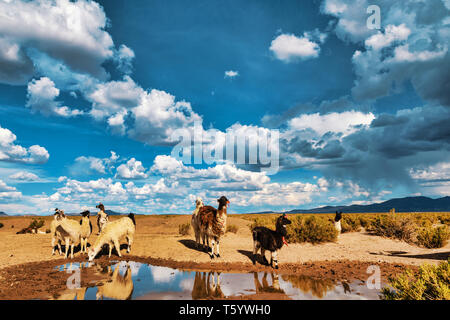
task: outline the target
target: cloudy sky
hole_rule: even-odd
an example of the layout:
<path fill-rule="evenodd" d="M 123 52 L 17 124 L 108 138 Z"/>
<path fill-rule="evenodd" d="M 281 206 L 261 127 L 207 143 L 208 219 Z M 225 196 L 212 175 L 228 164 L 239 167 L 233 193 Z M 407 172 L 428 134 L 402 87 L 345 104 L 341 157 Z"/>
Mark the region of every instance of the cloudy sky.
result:
<path fill-rule="evenodd" d="M 207 204 L 215 205 L 218 197 L 225 194 L 231 201 L 230 212 L 235 213 L 372 202 L 413 195 L 438 197 L 450 195 L 450 54 L 450 0 L 369 1 L 364 0 L 278 1 L 251 0 L 245 1 L 194 0 L 110 1 L 26 1 L 0 0 L 0 210 L 10 214 L 30 213 L 50 214 L 56 206 L 74 213 L 102 201 L 107 208 L 123 212 L 152 213 L 191 213 L 196 197 L 202 197 Z M 197 122 L 204 134 L 244 133 L 256 129 L 280 133 L 280 166 L 277 174 L 269 174 L 256 165 L 242 165 L 228 160 L 192 165 L 174 156 L 172 134 L 179 129 L 191 130 Z M 369 29 L 367 7 L 378 4 L 381 14 L 380 29 Z"/>

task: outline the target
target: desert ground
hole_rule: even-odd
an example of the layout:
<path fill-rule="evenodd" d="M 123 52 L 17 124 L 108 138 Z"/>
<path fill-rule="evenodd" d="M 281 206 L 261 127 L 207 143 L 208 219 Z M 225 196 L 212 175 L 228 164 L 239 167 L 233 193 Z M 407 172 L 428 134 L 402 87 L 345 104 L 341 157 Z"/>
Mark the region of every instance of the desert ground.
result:
<path fill-rule="evenodd" d="M 407 267 L 414 269 L 424 263 L 437 264 L 450 256 L 450 245 L 437 249 L 428 249 L 408 244 L 402 241 L 370 235 L 363 231 L 341 234 L 336 242 L 316 245 L 310 244 L 290 244 L 282 248 L 279 254 L 280 273 L 299 273 L 332 277 L 367 279 L 366 269 L 370 264 L 378 264 L 381 268 L 383 280 L 402 271 Z M 192 228 L 189 235 L 179 235 L 178 225 L 190 222 L 190 215 L 168 215 L 166 216 L 136 216 L 136 235 L 130 256 L 126 254 L 126 250 L 122 250 L 123 259 L 148 262 L 153 264 L 193 270 L 214 270 L 240 272 L 268 270 L 269 267 L 251 263 L 252 240 L 249 226 L 251 222 L 236 215 L 229 215 L 227 223 L 239 227 L 236 233 L 228 232 L 221 241 L 221 258 L 211 260 L 208 254 L 195 248 Z M 51 234 L 15 234 L 21 229 L 28 226 L 33 217 L 2 217 L 0 221 L 4 226 L 0 231 L 0 277 L 2 278 L 3 288 L 19 283 L 22 277 L 26 279 L 25 273 L 32 272 L 35 278 L 38 268 L 53 267 L 71 261 L 58 255 L 51 256 Z M 88 243 L 93 244 L 97 236 L 96 216 L 92 216 L 91 220 L 94 228 Z M 43 217 L 45 224 L 40 230 L 45 230 L 49 228 L 52 217 Z M 74 261 L 87 261 L 87 257 L 76 252 Z M 36 276 L 39 281 L 46 281 L 45 274 Z M 98 260 L 104 261 L 108 257 L 104 256 Z M 69 218 L 80 220 L 79 216 Z M 119 218 L 113 215 L 112 220 Z M 30 276 L 30 281 L 36 279 Z"/>

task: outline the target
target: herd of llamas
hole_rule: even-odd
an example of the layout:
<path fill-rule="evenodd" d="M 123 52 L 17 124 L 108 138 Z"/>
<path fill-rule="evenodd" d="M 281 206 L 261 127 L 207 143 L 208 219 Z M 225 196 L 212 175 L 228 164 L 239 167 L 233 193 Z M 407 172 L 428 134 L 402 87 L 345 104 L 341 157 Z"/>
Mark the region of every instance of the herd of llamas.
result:
<path fill-rule="evenodd" d="M 54 219 L 51 223 L 50 230 L 52 238 L 52 256 L 57 248 L 60 255 L 64 254 L 60 245 L 65 244 L 65 259 L 69 254 L 73 260 L 74 254 L 74 246 L 80 243 L 81 253 L 88 255 L 89 261 L 93 261 L 106 244 L 109 248 L 109 258 L 114 247 L 120 258 L 120 240 L 126 237 L 127 245 L 127 253 L 130 253 L 136 230 L 136 222 L 132 212 L 126 217 L 110 222 L 104 206 L 101 202 L 96 208 L 100 210 L 97 215 L 98 236 L 94 244 L 88 249 L 87 241 L 93 231 L 89 211 L 80 212 L 82 218 L 79 222 L 75 220 L 67 218 L 63 210 L 55 209 Z M 218 208 L 204 205 L 202 199 L 198 198 L 195 203 L 196 207 L 192 215 L 191 224 L 195 234 L 196 246 L 209 254 L 211 259 L 220 258 L 220 240 L 226 232 L 227 208 L 230 202 L 223 196 L 218 199 Z M 277 218 L 274 230 L 264 227 L 256 227 L 252 229 L 253 247 L 252 261 L 255 265 L 257 252 L 260 251 L 264 263 L 278 270 L 278 251 L 287 243 L 285 238 L 287 234 L 286 225 L 292 223 L 284 213 Z M 337 230 L 341 229 L 340 221 L 342 212 L 337 212 L 334 223 Z M 271 259 L 270 264 L 265 257 L 265 251 L 270 251 Z"/>

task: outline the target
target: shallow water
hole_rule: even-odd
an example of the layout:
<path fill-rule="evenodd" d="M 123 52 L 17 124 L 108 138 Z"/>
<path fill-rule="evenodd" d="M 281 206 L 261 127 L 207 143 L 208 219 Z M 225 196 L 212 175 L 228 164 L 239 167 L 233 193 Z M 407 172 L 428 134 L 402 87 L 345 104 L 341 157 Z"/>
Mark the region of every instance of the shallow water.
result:
<path fill-rule="evenodd" d="M 78 299 L 92 300 L 99 299 L 143 299 L 162 300 L 166 299 L 179 300 L 222 298 L 259 294 L 263 294 L 265 298 L 272 299 L 316 300 L 314 299 L 343 300 L 379 299 L 379 290 L 369 289 L 362 281 L 347 282 L 337 282 L 327 279 L 315 279 L 300 275 L 286 275 L 267 272 L 235 273 L 226 273 L 185 271 L 135 262 L 119 261 L 107 267 L 102 267 L 93 263 L 76 263 L 63 265 L 56 268 L 62 272 L 71 272 L 78 268 L 96 268 L 96 272 L 105 280 L 95 282 L 95 287 L 72 289 L 67 289 L 51 299 L 63 299 L 67 300 Z"/>

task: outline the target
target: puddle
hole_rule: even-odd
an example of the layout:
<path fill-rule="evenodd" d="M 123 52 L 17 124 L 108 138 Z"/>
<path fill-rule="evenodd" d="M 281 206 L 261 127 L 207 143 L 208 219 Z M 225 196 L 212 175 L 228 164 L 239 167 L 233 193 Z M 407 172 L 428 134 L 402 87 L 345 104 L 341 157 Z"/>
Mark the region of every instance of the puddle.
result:
<path fill-rule="evenodd" d="M 359 300 L 364 299 L 379 300 L 379 291 L 374 289 L 368 289 L 366 285 L 358 280 L 350 283 L 342 282 L 336 282 L 326 279 L 319 280 L 300 275 L 286 275 L 267 272 L 237 273 L 225 273 L 186 271 L 135 262 L 116 261 L 106 268 L 94 263 L 75 263 L 55 267 L 62 272 L 67 272 L 73 275 L 73 271 L 80 268 L 94 268 L 95 272 L 104 280 L 94 282 L 91 287 L 75 289 L 68 289 L 50 298 L 68 300 L 124 299 L 177 300 L 214 299 L 231 297 L 252 296 L 258 299 L 279 299 L 312 300 L 320 299 L 335 300 Z"/>

